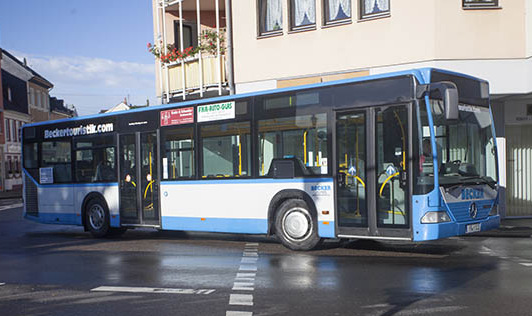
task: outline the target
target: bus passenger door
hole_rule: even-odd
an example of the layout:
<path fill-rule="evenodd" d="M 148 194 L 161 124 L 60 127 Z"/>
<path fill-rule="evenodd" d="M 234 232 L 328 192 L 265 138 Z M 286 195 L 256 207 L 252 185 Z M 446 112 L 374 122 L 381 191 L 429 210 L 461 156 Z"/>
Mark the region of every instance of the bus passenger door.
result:
<path fill-rule="evenodd" d="M 409 130 L 409 107 L 404 105 L 367 108 L 336 112 L 335 138 L 336 212 L 338 237 L 345 237 L 411 239 L 410 223 L 410 189 Z"/>
<path fill-rule="evenodd" d="M 336 164 L 337 176 L 336 180 L 337 203 L 336 207 L 337 213 L 338 225 L 341 233 L 347 232 L 341 228 L 348 228 L 349 234 L 357 234 L 368 235 L 368 215 L 366 187 L 367 187 L 366 166 L 367 159 L 366 154 L 366 113 L 363 109 L 362 111 L 342 112 L 336 113 Z"/>
<path fill-rule="evenodd" d="M 132 134 L 120 135 L 119 142 L 120 154 L 120 208 L 121 222 L 126 225 L 155 226 L 159 226 L 159 195 L 158 162 L 157 134 L 154 130 L 153 132 L 139 132 Z"/>

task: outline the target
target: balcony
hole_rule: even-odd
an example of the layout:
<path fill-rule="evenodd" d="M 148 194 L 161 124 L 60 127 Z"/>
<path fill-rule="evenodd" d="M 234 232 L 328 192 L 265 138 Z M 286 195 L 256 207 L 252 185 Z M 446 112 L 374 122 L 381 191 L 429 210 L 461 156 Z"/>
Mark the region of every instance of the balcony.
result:
<path fill-rule="evenodd" d="M 215 56 L 207 56 L 201 58 L 201 66 L 200 63 L 200 59 L 198 57 L 182 62 L 175 62 L 168 65 L 169 81 L 169 90 L 171 95 L 178 95 L 182 96 L 183 90 L 186 93 L 192 93 L 198 90 L 202 87 L 207 91 L 210 91 L 214 89 L 221 89 L 226 86 L 225 65 L 225 56 L 221 55 L 219 59 Z M 201 70 L 202 77 L 200 74 L 200 68 Z"/>
<path fill-rule="evenodd" d="M 157 76 L 157 95 L 161 97 L 163 103 L 228 94 L 228 86 L 226 61 L 225 28 L 225 0 L 153 0 L 155 25 L 154 38 L 160 53 L 156 60 Z M 164 58 L 175 49 L 177 53 L 177 59 L 174 52 L 173 58 Z M 195 53 L 188 55 L 180 55 L 190 48 Z"/>

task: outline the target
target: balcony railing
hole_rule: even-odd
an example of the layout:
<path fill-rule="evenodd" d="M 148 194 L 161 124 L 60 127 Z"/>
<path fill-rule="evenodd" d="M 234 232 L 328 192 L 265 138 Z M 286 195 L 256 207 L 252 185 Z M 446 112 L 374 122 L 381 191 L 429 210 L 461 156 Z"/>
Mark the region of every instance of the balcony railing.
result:
<path fill-rule="evenodd" d="M 174 96 L 182 96 L 183 92 L 188 93 L 201 89 L 208 90 L 213 90 L 217 88 L 221 88 L 226 85 L 225 66 L 224 56 L 220 56 L 219 62 L 217 56 L 205 56 L 201 58 L 202 64 L 202 70 L 200 73 L 200 62 L 199 58 L 188 60 L 183 63 L 177 62 L 168 65 L 168 81 L 170 94 Z"/>

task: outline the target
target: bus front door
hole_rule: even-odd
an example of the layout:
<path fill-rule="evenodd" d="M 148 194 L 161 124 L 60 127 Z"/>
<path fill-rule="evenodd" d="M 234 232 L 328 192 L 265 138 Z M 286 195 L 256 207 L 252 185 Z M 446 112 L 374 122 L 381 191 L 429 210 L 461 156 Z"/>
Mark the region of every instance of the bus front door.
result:
<path fill-rule="evenodd" d="M 411 163 L 409 157 L 409 144 L 408 137 L 409 133 L 408 106 L 404 105 L 369 108 L 336 113 L 336 208 L 338 224 L 338 236 L 344 236 L 378 238 L 411 239 L 409 194 L 410 180 L 409 170 Z"/>
<path fill-rule="evenodd" d="M 160 226 L 158 166 L 157 134 L 154 130 L 153 132 L 138 132 L 134 134 L 128 134 L 120 135 L 119 141 L 120 171 L 120 209 L 121 223 L 127 225 Z"/>

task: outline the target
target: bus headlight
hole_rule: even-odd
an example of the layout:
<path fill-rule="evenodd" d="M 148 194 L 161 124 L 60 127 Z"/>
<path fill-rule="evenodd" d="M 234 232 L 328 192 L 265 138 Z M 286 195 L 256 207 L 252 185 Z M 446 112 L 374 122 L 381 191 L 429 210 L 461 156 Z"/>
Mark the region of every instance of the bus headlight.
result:
<path fill-rule="evenodd" d="M 488 216 L 494 216 L 499 214 L 499 210 L 497 209 L 499 209 L 498 204 L 495 204 L 491 209 L 491 210 Z"/>
<path fill-rule="evenodd" d="M 451 220 L 446 211 L 434 211 L 432 212 L 427 212 L 423 217 L 422 216 L 421 223 L 425 224 L 436 223 L 450 222 Z"/>

